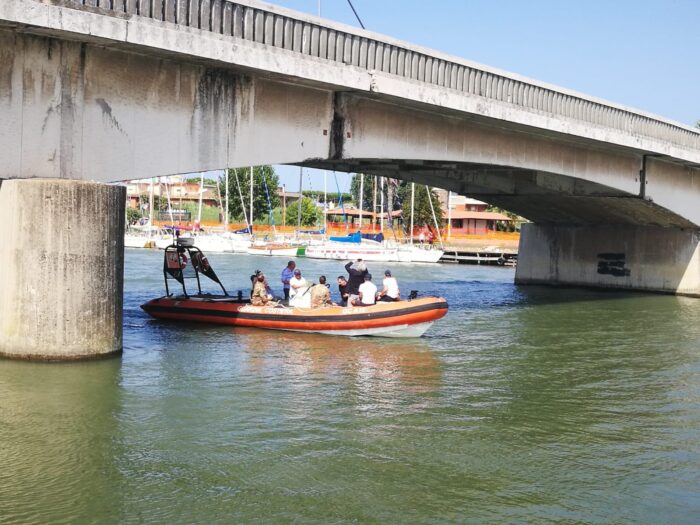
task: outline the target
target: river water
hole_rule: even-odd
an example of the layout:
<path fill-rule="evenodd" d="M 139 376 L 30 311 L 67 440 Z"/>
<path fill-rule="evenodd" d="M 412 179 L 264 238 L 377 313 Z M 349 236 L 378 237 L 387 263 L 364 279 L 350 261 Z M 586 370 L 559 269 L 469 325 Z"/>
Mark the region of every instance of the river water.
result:
<path fill-rule="evenodd" d="M 149 319 L 137 306 L 162 292 L 162 252 L 126 250 L 123 356 L 95 362 L 57 364 L 0 361 L 0 523 L 497 523 L 696 523 L 700 514 L 700 301 L 683 297 L 514 286 L 512 269 L 466 266 L 392 266 L 403 289 L 442 295 L 450 302 L 450 312 L 422 338 L 406 340 L 357 339 L 161 322 Z M 285 260 L 220 254 L 209 258 L 229 289 L 246 288 L 250 273 L 258 267 L 270 274 L 273 286 Z M 301 260 L 299 266 L 308 277 L 343 274 L 341 263 Z M 385 267 L 375 262 L 369 268 L 378 277 Z"/>

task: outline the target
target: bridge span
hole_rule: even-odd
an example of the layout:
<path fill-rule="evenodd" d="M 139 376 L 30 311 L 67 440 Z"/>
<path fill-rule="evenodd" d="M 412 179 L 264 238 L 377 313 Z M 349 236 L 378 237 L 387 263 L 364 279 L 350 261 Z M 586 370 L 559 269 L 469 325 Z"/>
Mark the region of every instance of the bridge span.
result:
<path fill-rule="evenodd" d="M 123 190 L 106 182 L 258 164 L 283 163 L 388 176 L 424 183 L 477 197 L 533 220 L 523 229 L 516 282 L 595 286 L 700 295 L 700 132 L 660 117 L 358 29 L 251 0 L 0 0 L 0 221 L 10 233 L 11 259 L 0 262 L 0 354 L 60 358 L 100 355 L 121 349 Z M 51 283 L 39 284 L 38 276 L 51 276 Z"/>

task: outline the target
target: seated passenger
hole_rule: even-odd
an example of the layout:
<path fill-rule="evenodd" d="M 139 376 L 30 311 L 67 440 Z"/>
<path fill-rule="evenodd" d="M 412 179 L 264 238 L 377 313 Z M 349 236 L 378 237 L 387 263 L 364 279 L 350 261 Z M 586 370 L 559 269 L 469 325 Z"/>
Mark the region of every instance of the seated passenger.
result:
<path fill-rule="evenodd" d="M 367 272 L 364 277 L 364 282 L 359 288 L 359 298 L 354 300 L 352 304 L 355 306 L 369 306 L 375 304 L 375 299 L 377 292 L 377 288 L 371 281 L 372 276 Z"/>
<path fill-rule="evenodd" d="M 289 306 L 294 307 L 300 307 L 309 308 L 311 305 L 311 296 L 308 292 L 311 284 L 301 276 L 301 272 L 298 268 L 294 270 L 294 277 L 290 281 L 290 293 Z"/>
<path fill-rule="evenodd" d="M 390 270 L 386 270 L 384 273 L 385 277 L 383 280 L 383 287 L 381 291 L 377 294 L 377 300 L 380 301 L 387 302 L 400 301 L 400 293 L 397 281 L 393 278 Z"/>
<path fill-rule="evenodd" d="M 310 291 L 311 299 L 311 308 L 318 308 L 333 305 L 329 289 L 326 283 L 326 277 L 322 275 L 319 278 L 319 283 L 313 286 Z"/>
<path fill-rule="evenodd" d="M 269 303 L 272 298 L 267 292 L 265 284 L 265 278 L 261 271 L 256 276 L 256 281 L 254 285 L 253 292 L 251 298 L 251 304 L 255 306 L 264 306 Z"/>
<path fill-rule="evenodd" d="M 348 286 L 348 283 L 345 277 L 341 275 L 337 277 L 338 289 L 340 296 L 340 306 L 348 306 L 348 300 L 349 294 L 347 290 Z"/>

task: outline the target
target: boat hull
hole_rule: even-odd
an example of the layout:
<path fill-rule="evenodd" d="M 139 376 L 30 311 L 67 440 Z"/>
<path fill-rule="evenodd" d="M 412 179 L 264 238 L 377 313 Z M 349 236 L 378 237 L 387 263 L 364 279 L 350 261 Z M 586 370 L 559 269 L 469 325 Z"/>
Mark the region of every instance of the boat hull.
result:
<path fill-rule="evenodd" d="M 431 297 L 393 303 L 381 303 L 367 307 L 329 307 L 313 309 L 306 308 L 263 307 L 224 298 L 163 297 L 148 302 L 141 307 L 154 318 L 220 324 L 268 329 L 346 336 L 420 337 L 437 320 L 446 314 L 448 306 L 444 299 Z"/>

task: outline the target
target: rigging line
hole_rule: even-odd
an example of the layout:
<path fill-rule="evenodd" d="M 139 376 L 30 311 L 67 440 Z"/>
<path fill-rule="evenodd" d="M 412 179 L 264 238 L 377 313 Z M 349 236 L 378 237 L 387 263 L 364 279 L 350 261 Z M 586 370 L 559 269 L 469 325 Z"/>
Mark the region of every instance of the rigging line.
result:
<path fill-rule="evenodd" d="M 357 12 L 354 6 L 353 5 L 351 0 L 347 0 L 347 1 L 353 12 L 362 29 L 366 29 Z"/>
<path fill-rule="evenodd" d="M 241 201 L 241 205 L 244 219 L 246 223 L 246 227 L 248 230 L 248 234 L 252 234 L 252 223 L 249 222 L 246 210 L 245 202 L 242 194 L 241 187 L 236 168 L 233 169 L 233 170 L 238 191 L 239 196 Z M 227 175 L 228 177 L 228 172 Z"/>
<path fill-rule="evenodd" d="M 273 229 L 273 233 L 276 234 L 276 230 L 274 218 L 272 211 L 271 203 L 268 186 L 266 181 L 266 177 L 264 172 L 262 172 L 262 178 L 266 196 L 268 207 L 268 215 L 270 223 Z"/>
<path fill-rule="evenodd" d="M 338 193 L 339 199 L 339 204 L 343 212 L 344 222 L 345 225 L 347 230 L 347 215 L 345 211 L 342 194 L 340 191 L 339 185 L 336 172 L 334 171 L 333 173 Z"/>

